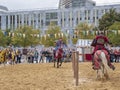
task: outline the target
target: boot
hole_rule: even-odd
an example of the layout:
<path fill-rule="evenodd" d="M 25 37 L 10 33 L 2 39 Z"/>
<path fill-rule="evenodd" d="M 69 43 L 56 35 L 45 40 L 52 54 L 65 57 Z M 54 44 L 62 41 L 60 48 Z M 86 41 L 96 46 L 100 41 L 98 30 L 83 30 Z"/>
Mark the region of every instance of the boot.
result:
<path fill-rule="evenodd" d="M 115 66 L 113 65 L 109 62 L 108 65 L 112 70 L 115 70 Z"/>
<path fill-rule="evenodd" d="M 92 66 L 94 66 L 94 54 L 92 54 Z"/>
<path fill-rule="evenodd" d="M 107 50 L 108 54 L 107 58 L 108 60 L 108 66 L 113 70 L 115 70 L 115 66 L 111 64 L 110 58 L 111 60 L 110 52 L 111 51 Z"/>

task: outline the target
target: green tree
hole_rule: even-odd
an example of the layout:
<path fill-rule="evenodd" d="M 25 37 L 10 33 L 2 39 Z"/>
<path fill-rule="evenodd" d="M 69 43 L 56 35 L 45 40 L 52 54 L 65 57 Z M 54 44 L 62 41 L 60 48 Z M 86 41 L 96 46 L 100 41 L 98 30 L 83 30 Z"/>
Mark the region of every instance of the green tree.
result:
<path fill-rule="evenodd" d="M 1 29 L 0 32 L 0 46 L 6 46 L 6 40 L 5 36 L 2 31 Z"/>
<path fill-rule="evenodd" d="M 60 38 L 63 38 L 64 42 L 66 42 L 66 38 L 64 34 L 64 33 L 61 32 L 60 27 L 55 25 L 55 24 L 51 22 L 50 25 L 49 24 L 47 31 L 46 29 L 46 33 L 43 37 L 42 40 L 42 44 L 44 44 L 46 46 L 54 46 L 54 42 Z"/>
<path fill-rule="evenodd" d="M 120 21 L 120 13 L 118 13 L 114 10 L 116 9 L 110 9 L 110 11 L 104 14 L 100 20 L 99 18 L 99 28 L 100 30 L 104 30 L 105 31 L 109 29 L 109 27 L 117 21 Z"/>
<path fill-rule="evenodd" d="M 107 34 L 110 39 L 110 40 L 113 44 L 115 46 L 119 46 L 120 44 L 120 40 L 119 36 L 120 38 L 120 33 L 117 32 L 120 30 L 120 22 L 115 22 L 114 24 L 109 27 L 109 29 L 108 34 Z M 116 32 L 116 33 L 115 34 L 115 32 Z"/>
<path fill-rule="evenodd" d="M 93 26 L 88 24 L 89 23 L 81 23 L 77 25 L 75 29 L 75 34 L 76 34 L 78 38 L 87 39 L 89 38 L 88 34 L 86 33 L 91 31 L 90 30 L 94 27 Z"/>
<path fill-rule="evenodd" d="M 12 43 L 12 39 L 10 33 L 10 29 L 7 29 L 5 32 L 5 45 L 8 46 Z"/>
<path fill-rule="evenodd" d="M 115 46 L 120 46 L 120 37 L 119 39 L 120 35 L 120 34 L 116 35 L 114 34 L 116 33 L 109 31 L 112 33 L 108 34 L 108 37 L 110 41 L 111 43 L 112 41 L 112 45 Z"/>
<path fill-rule="evenodd" d="M 15 30 L 17 31 L 11 32 L 14 33 L 14 36 L 12 36 L 12 44 L 16 46 L 23 46 L 24 47 L 36 45 L 40 44 L 40 37 L 39 39 L 40 31 L 38 30 L 33 30 L 31 27 L 25 26 L 24 27 L 20 27 L 22 28 Z"/>
<path fill-rule="evenodd" d="M 109 30 L 116 30 L 118 36 L 118 32 L 120 29 L 120 22 L 114 22 L 109 28 Z"/>

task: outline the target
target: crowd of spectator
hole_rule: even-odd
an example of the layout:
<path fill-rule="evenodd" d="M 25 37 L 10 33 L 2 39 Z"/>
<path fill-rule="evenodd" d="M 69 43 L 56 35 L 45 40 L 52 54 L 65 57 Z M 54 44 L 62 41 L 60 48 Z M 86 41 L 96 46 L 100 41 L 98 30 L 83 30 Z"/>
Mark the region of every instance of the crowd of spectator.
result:
<path fill-rule="evenodd" d="M 8 51 L 8 56 L 10 57 L 14 56 L 11 54 L 14 54 L 15 58 L 15 62 L 16 64 L 25 62 L 30 63 L 49 63 L 53 62 L 54 58 L 54 49 L 53 47 L 51 48 L 40 48 L 42 49 L 37 48 L 33 48 L 25 49 L 26 50 L 22 49 L 12 49 L 9 53 Z M 112 48 L 110 51 L 110 58 L 111 62 L 120 62 L 120 48 Z M 71 61 L 72 50 L 68 48 L 66 49 L 64 49 L 63 58 L 61 59 L 65 62 Z M 2 51 L 1 49 L 0 52 Z"/>
<path fill-rule="evenodd" d="M 118 49 L 114 48 L 116 49 L 111 49 L 110 52 L 110 58 L 111 62 L 120 62 L 120 49 Z"/>
<path fill-rule="evenodd" d="M 28 63 L 35 63 L 33 62 L 40 63 L 45 63 L 43 62 L 48 63 L 53 62 L 54 58 L 54 49 L 52 48 L 44 48 L 40 50 L 35 49 L 33 50 L 28 50 L 27 55 L 27 59 Z M 64 49 L 63 58 L 64 62 L 65 60 L 68 56 L 71 57 L 71 50 L 69 49 L 65 50 Z"/>
<path fill-rule="evenodd" d="M 11 48 L 13 49 L 9 51 L 12 52 L 10 51 L 14 52 L 15 60 L 15 62 L 16 64 L 25 62 L 30 63 L 48 63 L 53 62 L 54 58 L 54 48 L 44 48 L 38 49 L 40 48 L 35 48 L 21 49 L 22 48 L 17 49 Z M 71 54 L 71 50 L 69 49 L 68 49 L 64 50 L 64 51 L 62 60 L 65 61 L 70 61 Z M 14 53 L 8 53 L 10 54 L 9 57 L 10 55 L 13 56 L 12 54 Z"/>

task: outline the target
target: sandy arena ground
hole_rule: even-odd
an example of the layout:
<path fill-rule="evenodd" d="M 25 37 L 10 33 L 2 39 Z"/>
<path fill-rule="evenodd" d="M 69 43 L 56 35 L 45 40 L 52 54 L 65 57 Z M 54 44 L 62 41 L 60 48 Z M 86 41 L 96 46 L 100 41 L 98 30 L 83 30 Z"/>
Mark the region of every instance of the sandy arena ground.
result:
<path fill-rule="evenodd" d="M 81 62 L 83 63 L 79 63 L 79 84 L 76 88 L 75 83 L 75 81 L 73 77 L 72 64 L 70 63 L 63 63 L 62 67 L 58 68 L 54 68 L 53 65 L 53 63 L 49 63 L 31 64 L 22 64 L 11 66 L 0 67 L 0 90 L 120 90 L 120 63 L 114 63 L 116 70 L 114 71 L 110 70 L 109 74 L 110 76 L 110 80 L 104 82 L 100 81 L 98 81 L 94 78 L 96 78 L 96 73 L 95 71 L 91 69 L 91 63 L 89 62 Z"/>

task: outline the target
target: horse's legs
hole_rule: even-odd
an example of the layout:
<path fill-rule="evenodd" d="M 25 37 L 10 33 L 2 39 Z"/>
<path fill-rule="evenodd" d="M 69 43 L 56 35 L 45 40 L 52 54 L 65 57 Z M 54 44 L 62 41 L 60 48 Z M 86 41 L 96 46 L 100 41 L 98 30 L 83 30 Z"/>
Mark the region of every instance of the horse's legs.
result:
<path fill-rule="evenodd" d="M 104 69 L 104 78 L 105 76 L 106 80 L 109 80 L 110 79 L 107 71 L 105 67 Z"/>
<path fill-rule="evenodd" d="M 103 67 L 100 63 L 100 69 L 97 70 L 97 78 L 95 79 L 100 80 L 104 81 L 104 65 Z"/>
<path fill-rule="evenodd" d="M 59 66 L 63 65 L 62 64 L 62 58 L 60 58 L 60 65 Z"/>
<path fill-rule="evenodd" d="M 97 70 L 97 73 L 96 80 L 100 80 L 101 78 L 101 70 L 99 70 L 101 69 Z"/>
<path fill-rule="evenodd" d="M 55 57 L 53 63 L 54 61 L 54 68 L 55 66 L 56 60 Z"/>
<path fill-rule="evenodd" d="M 110 79 L 108 73 L 104 73 L 104 75 L 107 81 L 108 80 Z"/>
<path fill-rule="evenodd" d="M 58 58 L 57 61 L 57 68 L 59 68 L 59 64 L 60 58 Z"/>
<path fill-rule="evenodd" d="M 4 63 L 4 67 L 6 63 L 6 62 L 7 61 L 2 62 Z"/>

